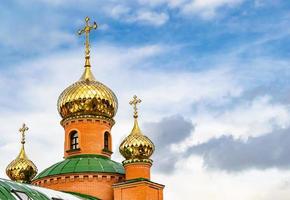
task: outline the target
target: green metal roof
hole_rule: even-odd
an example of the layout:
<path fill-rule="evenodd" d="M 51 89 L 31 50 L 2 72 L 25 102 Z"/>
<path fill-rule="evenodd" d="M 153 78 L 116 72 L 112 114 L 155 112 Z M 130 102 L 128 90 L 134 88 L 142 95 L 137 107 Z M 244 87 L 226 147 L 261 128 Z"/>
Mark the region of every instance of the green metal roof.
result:
<path fill-rule="evenodd" d="M 98 155 L 79 155 L 77 156 L 73 156 L 66 159 L 53 165 L 39 173 L 34 180 L 35 180 L 50 176 L 62 174 L 77 173 L 110 173 L 125 174 L 124 169 L 122 164 L 114 161 L 106 157 Z"/>
<path fill-rule="evenodd" d="M 100 199 L 91 196 L 75 193 L 70 194 L 39 187 L 27 184 L 18 183 L 16 182 L 3 179 L 0 179 L 0 199 L 3 200 L 19 200 L 23 199 L 40 200 L 50 200 L 53 198 L 67 200 L 98 200 Z"/>

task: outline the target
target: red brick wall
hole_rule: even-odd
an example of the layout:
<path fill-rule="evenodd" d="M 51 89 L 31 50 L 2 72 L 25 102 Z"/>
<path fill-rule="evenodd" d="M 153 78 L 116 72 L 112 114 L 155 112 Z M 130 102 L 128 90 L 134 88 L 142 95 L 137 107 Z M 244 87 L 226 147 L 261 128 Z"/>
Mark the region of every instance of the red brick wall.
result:
<path fill-rule="evenodd" d="M 79 119 L 77 120 L 71 120 L 65 123 L 64 125 L 65 133 L 64 156 L 65 158 L 72 155 L 87 154 L 97 154 L 109 157 L 111 156 L 111 153 L 110 153 L 103 151 L 104 147 L 104 135 L 105 131 L 110 133 L 109 142 L 109 150 L 112 151 L 112 139 L 111 130 L 112 124 L 111 124 L 107 121 L 103 120 L 89 119 Z M 74 130 L 78 132 L 79 138 L 79 143 L 80 151 L 67 151 L 70 150 L 70 133 Z"/>
<path fill-rule="evenodd" d="M 140 181 L 140 182 L 117 185 L 113 186 L 114 188 L 114 200 L 163 200 L 163 190 L 164 186 L 155 183 L 143 181 Z"/>
<path fill-rule="evenodd" d="M 126 180 L 134 179 L 139 178 L 143 178 L 150 179 L 150 172 L 151 164 L 149 163 L 131 163 L 129 164 L 125 164 L 124 166 L 125 170 L 125 174 Z"/>
<path fill-rule="evenodd" d="M 53 176 L 41 179 L 33 182 L 32 184 L 35 185 L 55 190 L 61 191 L 65 191 L 76 192 L 93 196 L 99 198 L 103 200 L 113 200 L 113 190 L 112 185 L 119 182 L 125 178 L 121 175 L 113 174 L 73 174 L 67 175 Z"/>

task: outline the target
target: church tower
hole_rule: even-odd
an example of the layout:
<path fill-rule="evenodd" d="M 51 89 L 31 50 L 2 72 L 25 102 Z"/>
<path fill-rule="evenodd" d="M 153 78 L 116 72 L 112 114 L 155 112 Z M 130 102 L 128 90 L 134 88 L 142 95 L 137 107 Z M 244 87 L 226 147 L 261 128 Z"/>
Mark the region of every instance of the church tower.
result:
<path fill-rule="evenodd" d="M 112 185 L 121 181 L 124 179 L 124 169 L 121 164 L 111 160 L 112 148 L 112 138 L 111 129 L 114 124 L 114 117 L 117 111 L 118 105 L 118 101 L 112 90 L 103 84 L 96 80 L 91 70 L 90 57 L 90 50 L 89 35 L 92 30 L 97 28 L 95 21 L 91 26 L 87 16 L 85 27 L 79 31 L 79 35 L 85 34 L 85 62 L 84 71 L 80 79 L 64 90 L 59 97 L 57 105 L 60 114 L 62 118 L 61 123 L 64 129 L 64 160 L 55 164 L 41 172 L 33 181 L 33 184 L 44 187 L 57 190 L 90 195 L 103 200 L 113 200 L 113 190 Z"/>
<path fill-rule="evenodd" d="M 138 122 L 138 115 L 137 104 L 142 102 L 135 94 L 132 101 L 130 101 L 130 105 L 133 105 L 134 111 L 134 123 L 133 128 L 130 134 L 124 139 L 119 148 L 120 152 L 124 157 L 123 165 L 125 169 L 125 181 L 117 184 L 113 185 L 114 189 L 114 200 L 163 200 L 163 193 L 164 185 L 159 184 L 151 181 L 151 174 L 150 170 L 153 162 L 150 158 L 154 151 L 155 147 L 152 141 L 148 137 L 144 135 L 139 127 Z"/>
<path fill-rule="evenodd" d="M 19 154 L 15 160 L 14 160 L 7 166 L 6 171 L 7 176 L 12 180 L 21 183 L 31 183 L 31 180 L 36 176 L 37 172 L 37 168 L 34 163 L 30 160 L 28 158 L 26 154 L 24 144 L 25 146 L 25 136 L 26 130 L 27 132 L 29 128 L 24 124 L 23 125 L 19 130 L 19 133 L 20 131 L 22 137 L 21 142 L 21 149 Z"/>
<path fill-rule="evenodd" d="M 81 36 L 84 32 L 86 41 L 85 44 L 86 49 L 85 52 L 85 69 L 79 81 L 78 81 L 70 86 L 62 92 L 58 100 L 58 110 L 62 118 L 61 123 L 65 130 L 65 135 L 64 156 L 65 158 L 76 155 L 86 155 L 95 154 L 104 156 L 110 158 L 112 153 L 111 129 L 114 124 L 113 118 L 117 112 L 118 104 L 117 98 L 111 89 L 96 80 L 91 70 L 90 59 L 90 55 L 89 34 L 91 30 L 97 28 L 97 24 L 89 25 L 89 18 L 86 18 L 86 26 L 78 32 Z"/>

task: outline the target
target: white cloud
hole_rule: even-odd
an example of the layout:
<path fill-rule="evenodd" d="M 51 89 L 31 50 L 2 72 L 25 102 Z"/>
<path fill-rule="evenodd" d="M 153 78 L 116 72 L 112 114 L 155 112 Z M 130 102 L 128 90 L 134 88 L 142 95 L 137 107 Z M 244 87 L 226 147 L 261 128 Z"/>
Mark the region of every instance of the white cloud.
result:
<path fill-rule="evenodd" d="M 122 17 L 125 15 L 129 15 L 127 14 L 131 11 L 130 7 L 123 5 L 117 5 L 112 8 L 108 8 L 107 13 L 113 17 L 113 18 L 122 19 Z"/>
<path fill-rule="evenodd" d="M 115 19 L 121 20 L 121 21 L 129 23 L 138 23 L 147 25 L 160 26 L 166 23 L 169 19 L 169 17 L 167 13 L 163 12 L 157 12 L 153 10 L 140 8 L 138 9 L 131 8 L 130 6 L 121 4 L 111 7 L 112 6 L 107 7 L 106 12 L 109 15 Z"/>
<path fill-rule="evenodd" d="M 192 116 L 192 120 L 195 125 L 195 129 L 190 138 L 187 138 L 187 140 L 173 146 L 173 151 L 184 151 L 191 146 L 194 145 L 206 142 L 213 138 L 218 138 L 222 136 L 229 135 L 233 136 L 236 139 L 242 139 L 247 140 L 248 137 L 257 137 L 271 132 L 276 129 L 284 129 L 290 126 L 290 112 L 287 105 L 271 102 L 271 98 L 268 96 L 263 96 L 250 100 L 245 100 L 237 104 L 232 108 L 229 107 L 218 111 L 212 110 L 206 106 L 202 105 L 198 112 Z"/>
<path fill-rule="evenodd" d="M 167 175 L 153 175 L 154 179 L 160 182 L 166 182 L 165 195 L 164 199 L 172 200 L 177 199 L 190 200 L 194 199 L 209 200 L 267 200 L 274 199 L 285 200 L 289 197 L 290 191 L 290 186 L 281 187 L 281 184 L 290 177 L 290 173 L 286 171 L 269 170 L 265 171 L 258 171 L 254 170 L 245 172 L 238 174 L 230 174 L 218 172 L 207 171 L 203 166 L 203 162 L 201 158 L 192 155 L 190 158 L 179 161 L 176 165 L 177 169 L 175 174 Z"/>
<path fill-rule="evenodd" d="M 157 7 L 165 6 L 170 9 L 177 9 L 184 15 L 190 16 L 194 15 L 195 16 L 199 16 L 205 19 L 211 19 L 215 17 L 218 13 L 218 10 L 223 7 L 233 7 L 237 6 L 246 0 L 139 0 L 140 4 L 143 6 L 147 6 L 153 9 Z"/>
<path fill-rule="evenodd" d="M 185 4 L 181 7 L 182 13 L 187 14 L 185 15 L 190 15 L 195 14 L 193 15 L 198 15 L 206 19 L 209 19 L 215 17 L 219 8 L 226 6 L 228 7 L 232 7 L 238 5 L 245 0 L 193 0 Z"/>
<path fill-rule="evenodd" d="M 132 22 L 139 22 L 145 24 L 153 25 L 156 26 L 160 26 L 164 24 L 169 20 L 169 15 L 164 12 L 157 12 L 146 10 L 139 10 L 136 14 L 128 18 L 127 21 Z"/>

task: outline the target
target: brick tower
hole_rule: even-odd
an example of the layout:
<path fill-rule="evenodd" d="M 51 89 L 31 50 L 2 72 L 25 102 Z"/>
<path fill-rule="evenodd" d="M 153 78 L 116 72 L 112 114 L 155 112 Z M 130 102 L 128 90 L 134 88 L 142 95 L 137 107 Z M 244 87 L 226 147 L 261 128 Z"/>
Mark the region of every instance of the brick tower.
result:
<path fill-rule="evenodd" d="M 160 184 L 152 182 L 150 179 L 150 170 L 153 162 L 150 158 L 154 151 L 155 147 L 151 140 L 143 134 L 139 127 L 138 122 L 138 117 L 137 104 L 142 102 L 135 95 L 133 99 L 130 103 L 134 108 L 134 125 L 132 130 L 130 134 L 123 141 L 120 146 L 120 152 L 125 158 L 123 165 L 125 169 L 125 181 L 113 185 L 114 191 L 114 200 L 163 200 L 163 192 L 164 186 Z"/>
<path fill-rule="evenodd" d="M 74 83 L 63 91 L 58 100 L 58 110 L 62 118 L 61 125 L 63 126 L 65 134 L 64 151 L 64 160 L 59 162 L 44 170 L 31 182 L 36 185 L 52 189 L 74 193 L 79 193 L 93 196 L 103 200 L 113 200 L 113 190 L 112 185 L 121 181 L 124 179 L 124 168 L 121 164 L 111 160 L 112 148 L 112 140 L 111 129 L 114 124 L 114 117 L 117 111 L 118 103 L 116 96 L 108 87 L 96 80 L 91 71 L 89 35 L 90 31 L 97 28 L 97 24 L 90 25 L 88 16 L 84 29 L 80 30 L 79 34 L 85 34 L 86 38 L 85 47 L 85 68 L 80 80 Z"/>

